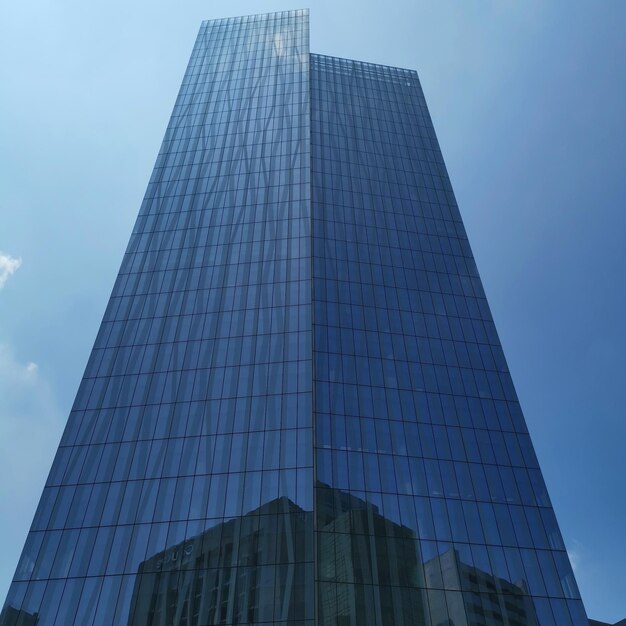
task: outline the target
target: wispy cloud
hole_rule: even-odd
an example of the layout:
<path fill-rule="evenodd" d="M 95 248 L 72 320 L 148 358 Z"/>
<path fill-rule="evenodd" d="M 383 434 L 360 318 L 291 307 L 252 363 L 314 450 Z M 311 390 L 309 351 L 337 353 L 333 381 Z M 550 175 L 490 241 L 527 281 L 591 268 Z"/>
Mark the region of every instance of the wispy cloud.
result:
<path fill-rule="evenodd" d="M 0 344 L 0 388 L 12 398 L 16 398 L 29 388 L 36 387 L 43 381 L 37 381 L 38 375 L 38 365 L 31 361 L 25 363 L 20 363 L 15 357 L 12 350 L 6 345 Z M 4 402 L 0 402 L 0 411 L 5 412 L 10 404 L 13 411 L 16 407 L 14 402 L 9 402 L 6 406 Z M 31 393 L 26 394 L 32 398 Z M 13 389 L 12 393 L 9 392 Z"/>
<path fill-rule="evenodd" d="M 15 273 L 22 263 L 22 258 L 15 258 L 7 254 L 0 252 L 0 289 L 2 289 L 10 276 Z"/>
<path fill-rule="evenodd" d="M 33 515 L 60 436 L 63 423 L 62 416 L 53 389 L 36 363 L 26 359 L 20 359 L 9 346 L 0 343 L 0 518 L 2 522 L 3 544 L 3 557 L 0 561 L 0 596 L 6 593 Z"/>
<path fill-rule="evenodd" d="M 578 573 L 581 561 L 580 543 L 574 539 L 573 543 L 573 547 L 568 547 L 567 552 L 572 568 L 575 574 Z"/>

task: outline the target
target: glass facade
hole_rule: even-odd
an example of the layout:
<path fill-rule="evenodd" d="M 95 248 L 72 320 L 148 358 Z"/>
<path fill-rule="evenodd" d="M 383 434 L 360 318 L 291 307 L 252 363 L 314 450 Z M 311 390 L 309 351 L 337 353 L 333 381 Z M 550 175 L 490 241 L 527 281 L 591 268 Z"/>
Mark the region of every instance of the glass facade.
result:
<path fill-rule="evenodd" d="M 318 614 L 320 625 L 480 625 L 513 624 L 557 626 L 588 623 L 493 323 L 416 72 L 311 54 L 311 171 L 313 234 L 314 381 Z M 335 497 L 331 511 L 325 504 L 329 488 L 353 496 L 349 498 Z"/>
<path fill-rule="evenodd" d="M 183 626 L 273 624 L 283 626 L 442 625 L 581 626 L 587 621 L 470 250 L 416 72 L 309 54 L 307 10 L 203 22 L 125 257 L 0 618 L 0 626 Z"/>

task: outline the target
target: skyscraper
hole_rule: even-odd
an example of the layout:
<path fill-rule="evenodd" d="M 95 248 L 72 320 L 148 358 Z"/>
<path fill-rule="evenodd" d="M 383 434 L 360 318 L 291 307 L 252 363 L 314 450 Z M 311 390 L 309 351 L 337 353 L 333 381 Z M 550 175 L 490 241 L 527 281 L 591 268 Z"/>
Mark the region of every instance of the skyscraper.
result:
<path fill-rule="evenodd" d="M 416 72 L 310 54 L 306 10 L 206 22 L 202 25 L 132 236 L 0 619 L 0 626 L 275 624 L 283 626 L 439 625 L 583 626 L 586 617 L 477 272 Z"/>

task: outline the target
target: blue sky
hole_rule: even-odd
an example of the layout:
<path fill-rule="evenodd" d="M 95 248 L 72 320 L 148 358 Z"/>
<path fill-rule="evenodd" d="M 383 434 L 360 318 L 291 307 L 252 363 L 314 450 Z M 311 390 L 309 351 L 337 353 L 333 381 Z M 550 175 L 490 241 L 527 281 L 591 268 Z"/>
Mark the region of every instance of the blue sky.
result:
<path fill-rule="evenodd" d="M 318 0 L 311 7 L 311 50 L 418 70 L 501 338 L 590 617 L 612 621 L 626 617 L 626 474 L 623 467 L 626 418 L 622 392 L 626 373 L 624 315 L 626 275 L 626 71 L 626 2 L 514 1 Z M 201 19 L 302 7 L 288 2 L 251 1 L 207 2 L 41 0 L 35 3 L 3 3 L 0 13 L 0 477 L 0 597 L 5 595 L 128 239 Z"/>

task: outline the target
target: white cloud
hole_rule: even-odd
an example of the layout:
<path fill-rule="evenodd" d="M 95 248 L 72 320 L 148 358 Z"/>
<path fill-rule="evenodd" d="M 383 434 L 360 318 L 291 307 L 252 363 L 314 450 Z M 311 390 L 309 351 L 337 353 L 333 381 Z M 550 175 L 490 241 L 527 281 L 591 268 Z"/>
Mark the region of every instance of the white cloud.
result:
<path fill-rule="evenodd" d="M 43 381 L 38 381 L 38 365 L 30 361 L 23 365 L 17 361 L 12 351 L 5 345 L 0 344 L 0 387 L 6 400 L 7 392 L 9 395 L 9 400 L 6 407 L 4 401 L 0 399 L 0 417 L 4 413 L 8 407 L 14 404 L 13 399 L 15 400 L 26 391 L 28 387 L 38 386 Z M 12 411 L 18 407 L 12 406 Z M 44 391 L 39 388 L 39 392 Z"/>
<path fill-rule="evenodd" d="M 0 289 L 2 289 L 10 276 L 15 273 L 22 263 L 22 259 L 12 257 L 7 254 L 0 253 Z"/>

